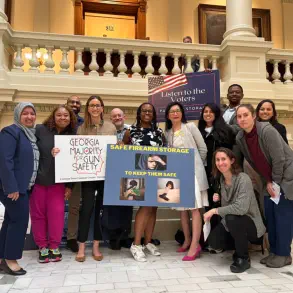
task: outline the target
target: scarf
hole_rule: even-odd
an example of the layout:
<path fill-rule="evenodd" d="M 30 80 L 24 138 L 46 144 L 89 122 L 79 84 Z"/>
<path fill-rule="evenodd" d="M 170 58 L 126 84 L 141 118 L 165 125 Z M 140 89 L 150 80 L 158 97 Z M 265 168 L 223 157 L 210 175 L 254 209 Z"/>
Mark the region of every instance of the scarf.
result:
<path fill-rule="evenodd" d="M 28 139 L 33 143 L 36 143 L 37 139 L 35 135 L 36 130 L 35 127 L 31 128 L 26 127 L 20 123 L 20 118 L 23 111 L 26 107 L 30 107 L 31 108 L 36 112 L 33 104 L 29 102 L 21 102 L 15 107 L 14 112 L 14 124 L 18 126 L 19 128 L 23 130 Z"/>

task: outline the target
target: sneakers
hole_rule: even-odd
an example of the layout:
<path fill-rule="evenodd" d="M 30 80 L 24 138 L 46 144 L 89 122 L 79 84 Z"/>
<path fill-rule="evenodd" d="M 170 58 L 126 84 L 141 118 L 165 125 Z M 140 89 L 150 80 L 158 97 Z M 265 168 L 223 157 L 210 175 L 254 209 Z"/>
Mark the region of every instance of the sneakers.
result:
<path fill-rule="evenodd" d="M 148 261 L 146 260 L 146 256 L 144 252 L 143 253 L 143 249 L 142 245 L 136 245 L 132 244 L 130 250 L 131 253 L 134 259 L 139 262 L 144 262 Z"/>
<path fill-rule="evenodd" d="M 57 262 L 62 260 L 62 255 L 59 250 L 59 248 L 55 248 L 57 249 L 51 249 L 49 250 L 50 260 L 52 262 Z"/>
<path fill-rule="evenodd" d="M 144 246 L 144 250 L 148 253 L 155 256 L 160 256 L 161 254 L 158 249 L 154 244 L 150 243 L 148 243 L 148 244 Z"/>
<path fill-rule="evenodd" d="M 41 263 L 47 263 L 50 261 L 49 250 L 47 248 L 43 248 L 39 250 L 39 257 L 38 262 Z"/>
<path fill-rule="evenodd" d="M 282 256 L 274 255 L 274 256 L 268 259 L 266 263 L 266 266 L 272 268 L 279 268 L 283 267 L 287 265 L 291 265 L 292 263 L 292 259 L 291 255 L 289 256 Z"/>

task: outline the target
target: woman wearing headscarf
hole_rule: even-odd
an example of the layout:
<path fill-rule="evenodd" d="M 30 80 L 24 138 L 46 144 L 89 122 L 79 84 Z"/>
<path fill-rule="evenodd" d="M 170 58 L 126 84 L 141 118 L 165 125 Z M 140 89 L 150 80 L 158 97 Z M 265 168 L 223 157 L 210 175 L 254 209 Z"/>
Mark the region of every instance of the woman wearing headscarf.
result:
<path fill-rule="evenodd" d="M 36 143 L 35 128 L 36 112 L 33 104 L 26 102 L 22 102 L 17 105 L 14 111 L 14 124 L 7 127 L 3 128 L 0 134 L 0 200 L 5 208 L 5 213 L 0 235 L 0 258 L 1 260 L 0 269 L 6 273 L 12 275 L 23 275 L 27 272 L 19 266 L 17 260 L 22 258 L 22 254 L 29 217 L 29 202 L 28 195 L 31 188 L 34 184 L 37 174 L 39 158 L 39 151 Z"/>

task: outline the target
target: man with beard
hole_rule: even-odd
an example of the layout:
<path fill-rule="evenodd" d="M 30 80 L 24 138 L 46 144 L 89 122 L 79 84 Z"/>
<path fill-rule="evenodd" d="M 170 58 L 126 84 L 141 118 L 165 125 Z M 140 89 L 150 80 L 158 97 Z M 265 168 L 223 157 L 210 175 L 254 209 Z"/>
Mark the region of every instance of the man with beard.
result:
<path fill-rule="evenodd" d="M 78 123 L 78 127 L 82 125 L 84 121 L 84 119 L 80 116 L 79 115 L 81 108 L 81 102 L 79 97 L 75 95 L 69 97 L 67 101 L 67 106 L 68 106 L 72 109 L 76 116 Z"/>
<path fill-rule="evenodd" d="M 68 222 L 67 241 L 66 248 L 70 250 L 75 253 L 78 252 L 77 234 L 80 204 L 81 190 L 81 183 L 75 183 L 72 192 L 72 194 L 68 201 Z M 81 108 L 81 102 L 79 96 L 74 95 L 69 97 L 66 104 L 72 109 L 76 116 L 78 122 L 77 127 L 81 126 L 85 120 L 79 115 Z"/>

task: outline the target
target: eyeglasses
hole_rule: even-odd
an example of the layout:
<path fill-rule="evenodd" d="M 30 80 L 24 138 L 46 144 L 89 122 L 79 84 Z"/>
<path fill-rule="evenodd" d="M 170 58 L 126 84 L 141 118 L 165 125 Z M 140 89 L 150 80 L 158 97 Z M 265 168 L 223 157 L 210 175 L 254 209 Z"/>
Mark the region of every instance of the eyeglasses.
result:
<path fill-rule="evenodd" d="M 143 113 L 148 113 L 153 114 L 153 110 L 146 110 L 144 109 L 140 111 Z"/>
<path fill-rule="evenodd" d="M 168 112 L 171 114 L 176 114 L 174 113 L 178 114 L 181 113 L 181 110 L 179 109 L 175 110 L 172 110 Z"/>
<path fill-rule="evenodd" d="M 94 109 L 92 108 L 97 108 L 97 109 L 101 108 L 101 105 L 97 104 L 92 104 L 87 107 Z"/>

